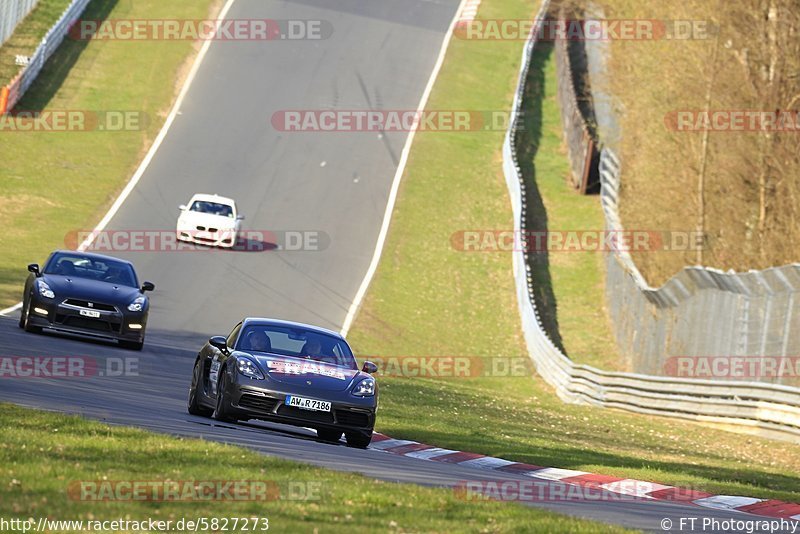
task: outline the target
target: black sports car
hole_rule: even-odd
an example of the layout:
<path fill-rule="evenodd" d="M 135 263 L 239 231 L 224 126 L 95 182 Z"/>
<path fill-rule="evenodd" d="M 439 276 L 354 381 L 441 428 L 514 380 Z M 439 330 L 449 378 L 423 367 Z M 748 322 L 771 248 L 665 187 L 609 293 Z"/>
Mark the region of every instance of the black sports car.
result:
<path fill-rule="evenodd" d="M 371 441 L 378 401 L 378 391 L 375 379 L 370 374 L 378 371 L 374 363 L 366 362 L 360 371 L 350 348 L 344 338 L 336 332 L 299 323 L 269 319 L 248 318 L 236 325 L 228 336 L 214 336 L 203 346 L 196 359 L 189 392 L 188 411 L 194 415 L 211 416 L 224 421 L 259 419 L 315 428 L 320 440 L 337 442 L 344 432 L 348 446 L 366 448 Z"/>
<path fill-rule="evenodd" d="M 29 332 L 40 332 L 44 328 L 56 331 L 115 340 L 122 346 L 140 351 L 144 342 L 149 306 L 149 302 L 145 292 L 156 288 L 151 282 L 144 282 L 140 288 L 135 270 L 130 262 L 103 255 L 69 251 L 56 251 L 51 254 L 42 270 L 35 264 L 30 264 L 27 269 L 31 273 L 26 281 L 23 296 L 23 303 L 19 326 Z"/>

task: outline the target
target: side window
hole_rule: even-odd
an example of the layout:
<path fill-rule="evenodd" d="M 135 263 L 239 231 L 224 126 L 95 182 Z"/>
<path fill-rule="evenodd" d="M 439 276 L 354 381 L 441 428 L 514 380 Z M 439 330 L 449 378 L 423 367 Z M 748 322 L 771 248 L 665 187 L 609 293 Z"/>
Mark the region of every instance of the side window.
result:
<path fill-rule="evenodd" d="M 226 343 L 229 348 L 233 349 L 237 340 L 240 331 L 243 323 L 239 323 L 231 332 L 227 338 Z"/>

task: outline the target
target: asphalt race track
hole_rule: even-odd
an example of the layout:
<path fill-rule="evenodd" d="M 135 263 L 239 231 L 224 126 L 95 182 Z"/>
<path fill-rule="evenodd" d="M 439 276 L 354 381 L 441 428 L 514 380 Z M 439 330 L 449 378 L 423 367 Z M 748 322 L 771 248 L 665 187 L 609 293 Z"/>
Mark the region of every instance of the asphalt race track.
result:
<path fill-rule="evenodd" d="M 531 480 L 522 476 L 401 457 L 375 450 L 366 451 L 316 442 L 314 431 L 256 423 L 227 425 L 186 413 L 186 396 L 195 354 L 209 335 L 224 334 L 245 315 L 272 316 L 339 329 L 370 262 L 391 185 L 406 137 L 406 133 L 293 133 L 276 131 L 269 121 L 275 111 L 294 109 L 416 109 L 459 1 L 455 0 L 236 0 L 227 18 L 257 18 L 323 20 L 333 25 L 333 35 L 322 41 L 216 42 L 211 45 L 176 120 L 140 182 L 108 227 L 112 230 L 174 230 L 178 207 L 197 191 L 235 197 L 246 217 L 245 228 L 280 234 L 285 231 L 320 231 L 324 251 L 270 249 L 259 252 L 129 252 L 115 254 L 133 260 L 141 277 L 155 282 L 147 340 L 142 353 L 123 350 L 114 344 L 24 333 L 17 326 L 17 316 L 0 318 L 0 354 L 7 356 L 84 356 L 97 363 L 99 373 L 92 378 L 36 379 L 4 379 L 0 385 L 0 399 L 28 406 L 80 414 L 113 423 L 243 445 L 268 454 L 388 480 L 448 487 L 467 480 Z M 537 505 L 562 512 L 645 530 L 660 531 L 661 519 L 687 517 L 748 518 L 742 514 L 660 502 L 562 502 Z M 127 376 L 107 376 L 121 362 L 136 365 Z M 20 283 L 26 273 L 20 265 Z"/>

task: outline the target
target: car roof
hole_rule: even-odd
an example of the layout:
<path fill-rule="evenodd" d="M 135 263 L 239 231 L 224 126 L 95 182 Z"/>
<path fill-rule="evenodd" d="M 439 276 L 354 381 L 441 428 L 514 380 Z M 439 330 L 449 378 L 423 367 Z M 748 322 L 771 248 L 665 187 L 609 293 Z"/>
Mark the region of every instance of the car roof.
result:
<path fill-rule="evenodd" d="M 235 205 L 235 201 L 233 199 L 215 194 L 211 194 L 197 193 L 190 199 L 190 203 L 196 201 L 203 201 L 216 202 L 231 205 Z"/>
<path fill-rule="evenodd" d="M 83 256 L 90 259 L 97 260 L 111 260 L 123 263 L 133 267 L 133 263 L 128 260 L 106 255 L 81 251 L 67 250 L 55 250 L 51 255 L 62 253 L 67 254 Z"/>
<path fill-rule="evenodd" d="M 248 317 L 243 320 L 243 327 L 253 325 L 265 326 L 265 325 L 289 327 L 299 327 L 316 333 L 330 335 L 340 339 L 344 339 L 342 335 L 338 332 L 321 327 L 307 324 L 299 322 L 268 318 L 252 317 Z"/>

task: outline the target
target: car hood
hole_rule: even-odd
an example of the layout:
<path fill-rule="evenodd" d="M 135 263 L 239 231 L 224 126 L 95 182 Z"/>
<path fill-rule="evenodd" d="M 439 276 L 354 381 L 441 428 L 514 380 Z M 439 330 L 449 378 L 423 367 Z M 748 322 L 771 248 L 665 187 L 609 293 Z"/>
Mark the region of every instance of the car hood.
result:
<path fill-rule="evenodd" d="M 312 361 L 270 356 L 251 355 L 257 362 L 262 371 L 274 381 L 294 386 L 302 386 L 307 387 L 311 390 L 324 391 L 344 391 L 350 386 L 354 378 L 359 374 L 358 370 L 351 369 Z"/>
<path fill-rule="evenodd" d="M 221 229 L 228 228 L 232 228 L 236 225 L 236 220 L 232 218 L 213 214 L 190 211 L 183 211 L 179 217 L 179 221 L 184 224 L 194 226 L 199 225 Z"/>
<path fill-rule="evenodd" d="M 112 284 L 105 282 L 66 276 L 45 274 L 42 278 L 55 293 L 57 302 L 60 302 L 66 298 L 72 298 L 88 300 L 120 306 L 126 306 L 141 294 L 138 288 Z"/>

